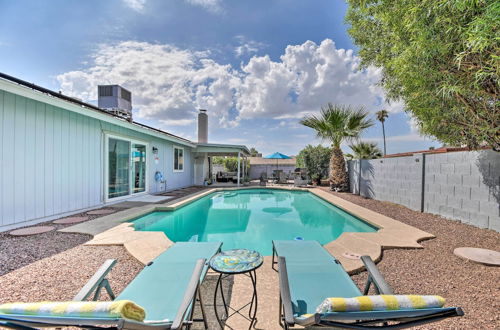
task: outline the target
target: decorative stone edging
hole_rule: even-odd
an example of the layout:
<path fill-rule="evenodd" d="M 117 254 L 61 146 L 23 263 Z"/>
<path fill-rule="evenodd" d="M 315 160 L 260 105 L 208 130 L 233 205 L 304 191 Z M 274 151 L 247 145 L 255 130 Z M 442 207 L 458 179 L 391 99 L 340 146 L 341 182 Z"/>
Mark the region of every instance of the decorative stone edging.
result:
<path fill-rule="evenodd" d="M 436 236 L 340 198 L 320 189 L 291 187 L 281 187 L 277 186 L 265 187 L 251 187 L 229 188 L 225 187 L 210 189 L 193 195 L 167 206 L 158 204 L 154 204 L 122 211 L 75 226 L 63 229 L 64 231 L 89 233 L 92 221 L 96 222 L 97 227 L 115 225 L 113 228 L 108 228 L 99 233 L 93 233 L 94 239 L 84 244 L 89 245 L 124 245 L 128 252 L 145 265 L 174 244 L 163 232 L 135 231 L 132 223 L 124 222 L 155 211 L 171 211 L 186 205 L 202 197 L 218 191 L 245 189 L 273 189 L 309 191 L 318 197 L 378 228 L 377 232 L 366 233 L 352 232 L 345 232 L 340 237 L 324 246 L 334 257 L 338 259 L 349 273 L 356 273 L 363 269 L 362 261 L 354 256 L 359 255 L 368 255 L 376 261 L 380 260 L 383 249 L 396 248 L 423 248 L 418 242 L 425 239 L 433 238 Z"/>

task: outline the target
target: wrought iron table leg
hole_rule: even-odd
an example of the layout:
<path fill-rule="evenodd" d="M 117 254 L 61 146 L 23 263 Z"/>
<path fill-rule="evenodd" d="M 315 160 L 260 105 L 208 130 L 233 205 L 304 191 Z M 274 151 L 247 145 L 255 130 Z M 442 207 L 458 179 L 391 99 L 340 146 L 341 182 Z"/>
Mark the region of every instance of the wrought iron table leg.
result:
<path fill-rule="evenodd" d="M 224 305 L 224 307 L 226 311 L 226 316 L 227 314 L 227 308 L 225 304 L 225 301 L 223 293 L 221 279 L 222 281 L 222 274 L 220 274 L 217 281 L 214 296 L 214 309 L 216 318 L 222 330 L 223 328 L 224 330 L 224 325 L 222 321 L 219 316 L 217 306 L 217 294 L 219 286 L 221 287 L 221 294 L 223 299 Z"/>
<path fill-rule="evenodd" d="M 257 307 L 258 303 L 257 292 L 257 280 L 256 271 L 254 270 L 250 272 L 250 277 L 252 282 L 253 288 L 252 300 L 250 305 L 249 312 L 249 318 L 251 319 L 251 323 L 250 324 L 249 329 L 251 329 L 256 320 Z M 253 310 L 253 316 L 252 313 L 252 308 Z"/>
<path fill-rule="evenodd" d="M 254 270 L 247 273 L 246 275 L 251 278 L 253 290 L 252 294 L 252 298 L 250 302 L 243 306 L 238 309 L 234 309 L 227 305 L 224 294 L 223 289 L 223 279 L 228 276 L 222 273 L 219 276 L 216 284 L 214 296 L 214 309 L 216 317 L 221 329 L 224 329 L 224 322 L 230 317 L 229 312 L 229 308 L 234 311 L 231 316 L 237 313 L 246 318 L 240 311 L 247 306 L 249 306 L 248 319 L 250 321 L 249 330 L 250 330 L 256 321 L 257 305 L 258 304 L 257 297 L 257 280 L 256 271 Z M 222 300 L 225 312 L 225 317 L 220 317 L 218 312 L 217 303 L 217 297 L 218 291 L 219 289 Z M 232 273 L 231 276 L 235 276 Z"/>

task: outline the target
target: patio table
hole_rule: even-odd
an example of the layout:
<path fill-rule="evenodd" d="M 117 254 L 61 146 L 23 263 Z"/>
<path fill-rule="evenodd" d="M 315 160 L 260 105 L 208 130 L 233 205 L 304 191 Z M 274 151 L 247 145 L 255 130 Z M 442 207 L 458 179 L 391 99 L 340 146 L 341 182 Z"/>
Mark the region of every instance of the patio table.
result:
<path fill-rule="evenodd" d="M 263 263 L 263 257 L 259 252 L 245 249 L 234 249 L 221 252 L 213 256 L 209 262 L 210 268 L 219 274 L 214 294 L 214 308 L 216 317 L 221 329 L 224 329 L 224 322 L 232 316 L 238 314 L 250 321 L 249 329 L 251 329 L 256 319 L 257 305 L 257 282 L 256 271 Z M 251 279 L 253 290 L 252 297 L 250 302 L 238 308 L 233 308 L 227 304 L 224 295 L 221 281 L 229 276 L 243 274 Z M 225 315 L 221 319 L 217 307 L 217 298 L 219 290 L 224 307 Z M 240 311 L 249 305 L 248 317 Z M 228 313 L 231 309 L 231 314 Z"/>

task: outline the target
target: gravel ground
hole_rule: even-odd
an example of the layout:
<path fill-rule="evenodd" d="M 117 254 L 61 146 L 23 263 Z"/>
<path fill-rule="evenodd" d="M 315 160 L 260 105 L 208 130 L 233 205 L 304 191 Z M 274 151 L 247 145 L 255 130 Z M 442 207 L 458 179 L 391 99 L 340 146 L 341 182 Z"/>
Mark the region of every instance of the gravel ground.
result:
<path fill-rule="evenodd" d="M 39 260 L 67 250 L 82 244 L 93 237 L 89 235 L 70 233 L 63 233 L 56 231 L 75 224 L 54 224 L 51 223 L 56 219 L 35 225 L 36 226 L 48 225 L 55 227 L 55 230 L 46 233 L 30 236 L 22 236 L 16 237 L 9 235 L 10 230 L 5 232 L 0 232 L 0 276 Z M 165 204 L 172 203 L 193 193 L 207 189 L 206 187 L 190 187 L 169 192 L 169 194 L 175 194 L 175 197 L 166 201 Z M 71 215 L 70 217 L 87 216 L 89 221 L 101 217 L 108 215 L 90 215 L 85 212 Z M 101 209 L 109 209 L 118 212 L 128 207 L 113 208 L 112 206 Z"/>
<path fill-rule="evenodd" d="M 144 266 L 130 255 L 123 246 L 85 246 L 81 245 L 67 250 L 61 253 L 39 260 L 0 277 L 0 303 L 19 301 L 26 302 L 71 300 L 106 259 L 117 259 L 117 263 L 109 274 L 108 278 L 114 294 L 119 294 Z M 203 284 L 201 291 L 204 301 L 210 329 L 219 329 L 218 324 L 215 318 L 213 303 L 213 294 L 217 279 L 216 275 L 208 274 Z M 231 294 L 232 280 L 223 281 L 226 299 L 231 302 Z M 201 312 L 198 304 L 195 310 L 195 318 L 201 318 Z M 110 300 L 104 289 L 99 300 Z M 195 323 L 192 329 L 203 329 L 202 323 Z M 219 312 L 224 308 L 219 298 L 218 305 Z"/>
<path fill-rule="evenodd" d="M 115 293 L 119 292 L 134 278 L 138 271 L 142 269 L 143 265 L 129 255 L 127 251 L 121 246 L 98 247 L 81 245 L 67 250 L 63 252 L 37 261 L 0 277 L 0 302 L 11 302 L 15 301 L 32 302 L 47 300 L 71 300 L 106 259 L 114 258 L 118 260 L 109 277 L 111 287 Z M 100 299 L 104 300 L 109 299 L 104 291 Z"/>
<path fill-rule="evenodd" d="M 487 266 L 462 260 L 452 253 L 455 248 L 469 246 L 496 250 L 500 249 L 500 234 L 491 230 L 482 229 L 427 213 L 416 212 L 400 205 L 363 198 L 359 196 L 345 193 L 333 193 L 337 196 L 435 235 L 437 238 L 421 242 L 425 249 L 403 249 L 385 250 L 378 266 L 387 281 L 393 288 L 396 294 L 409 294 L 413 293 L 441 295 L 447 299 L 447 306 L 461 306 L 466 314 L 462 317 L 453 318 L 429 325 L 419 327 L 419 329 L 500 329 L 500 268 Z M 368 275 L 364 272 L 352 277 L 362 289 Z"/>
<path fill-rule="evenodd" d="M 384 251 L 382 260 L 378 266 L 396 293 L 440 294 L 446 298 L 448 306 L 462 306 L 466 316 L 451 319 L 420 327 L 422 329 L 500 329 L 500 268 L 481 265 L 465 261 L 453 255 L 453 248 L 464 246 L 480 247 L 499 250 L 500 244 L 500 234 L 490 230 L 480 229 L 455 221 L 448 220 L 431 214 L 416 212 L 395 204 L 366 199 L 350 194 L 334 194 L 362 206 L 436 235 L 435 239 L 420 242 L 425 248 L 420 250 L 414 249 L 409 250 L 397 249 Z M 118 262 L 108 278 L 115 293 L 119 293 L 135 276 L 144 267 L 126 252 L 122 246 L 99 247 L 79 245 L 90 238 L 86 235 L 52 232 L 29 237 L 11 237 L 4 233 L 0 233 L 0 276 L 0 295 L 0 303 L 15 301 L 63 300 L 72 298 L 102 263 L 109 258 L 117 258 Z M 203 286 L 208 315 L 213 316 L 212 296 L 214 280 L 213 276 L 208 276 Z M 364 272 L 352 277 L 362 287 L 367 276 Z M 212 319 L 209 327 L 215 329 L 215 324 Z M 68 225 L 54 225 L 60 228 Z M 103 299 L 108 298 L 103 294 Z"/>
<path fill-rule="evenodd" d="M 27 236 L 11 236 L 8 231 L 4 232 L 0 232 L 0 276 L 41 259 L 57 254 L 84 243 L 92 238 L 92 236 L 82 234 L 57 232 L 57 230 L 73 225 L 74 224 L 53 224 L 53 220 L 35 225 L 36 226 L 48 225 L 55 227 L 55 230 L 37 235 Z M 88 221 L 104 216 L 102 215 L 87 215 L 85 211 L 81 213 L 72 215 L 70 217 L 81 216 L 88 216 Z"/>

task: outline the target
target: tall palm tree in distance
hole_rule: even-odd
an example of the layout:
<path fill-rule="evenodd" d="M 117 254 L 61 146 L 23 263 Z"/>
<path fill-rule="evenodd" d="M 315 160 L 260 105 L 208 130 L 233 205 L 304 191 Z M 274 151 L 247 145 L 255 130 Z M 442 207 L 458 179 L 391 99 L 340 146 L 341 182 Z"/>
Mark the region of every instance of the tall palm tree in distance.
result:
<path fill-rule="evenodd" d="M 384 127 L 385 120 L 388 116 L 388 112 L 385 110 L 381 110 L 375 113 L 378 121 L 380 121 L 382 125 L 383 135 L 384 153 L 384 157 L 386 154 L 386 144 L 385 129 L 385 125 Z"/>
<path fill-rule="evenodd" d="M 341 143 L 345 141 L 347 142 L 357 140 L 365 129 L 373 125 L 372 120 L 368 118 L 368 112 L 362 107 L 358 107 L 354 108 L 348 105 L 335 105 L 329 102 L 326 107 L 322 107 L 319 115 L 309 115 L 303 118 L 300 123 L 315 130 L 318 137 L 324 140 L 328 140 L 332 145 L 332 152 L 330 160 L 330 189 L 337 191 L 348 191 L 348 177 L 344 157 L 341 148 Z"/>
<path fill-rule="evenodd" d="M 359 143 L 349 145 L 349 146 L 352 150 L 354 153 L 353 158 L 358 159 L 374 159 L 382 157 L 382 153 L 380 149 L 378 147 L 376 143 L 373 143 L 360 141 Z"/>

